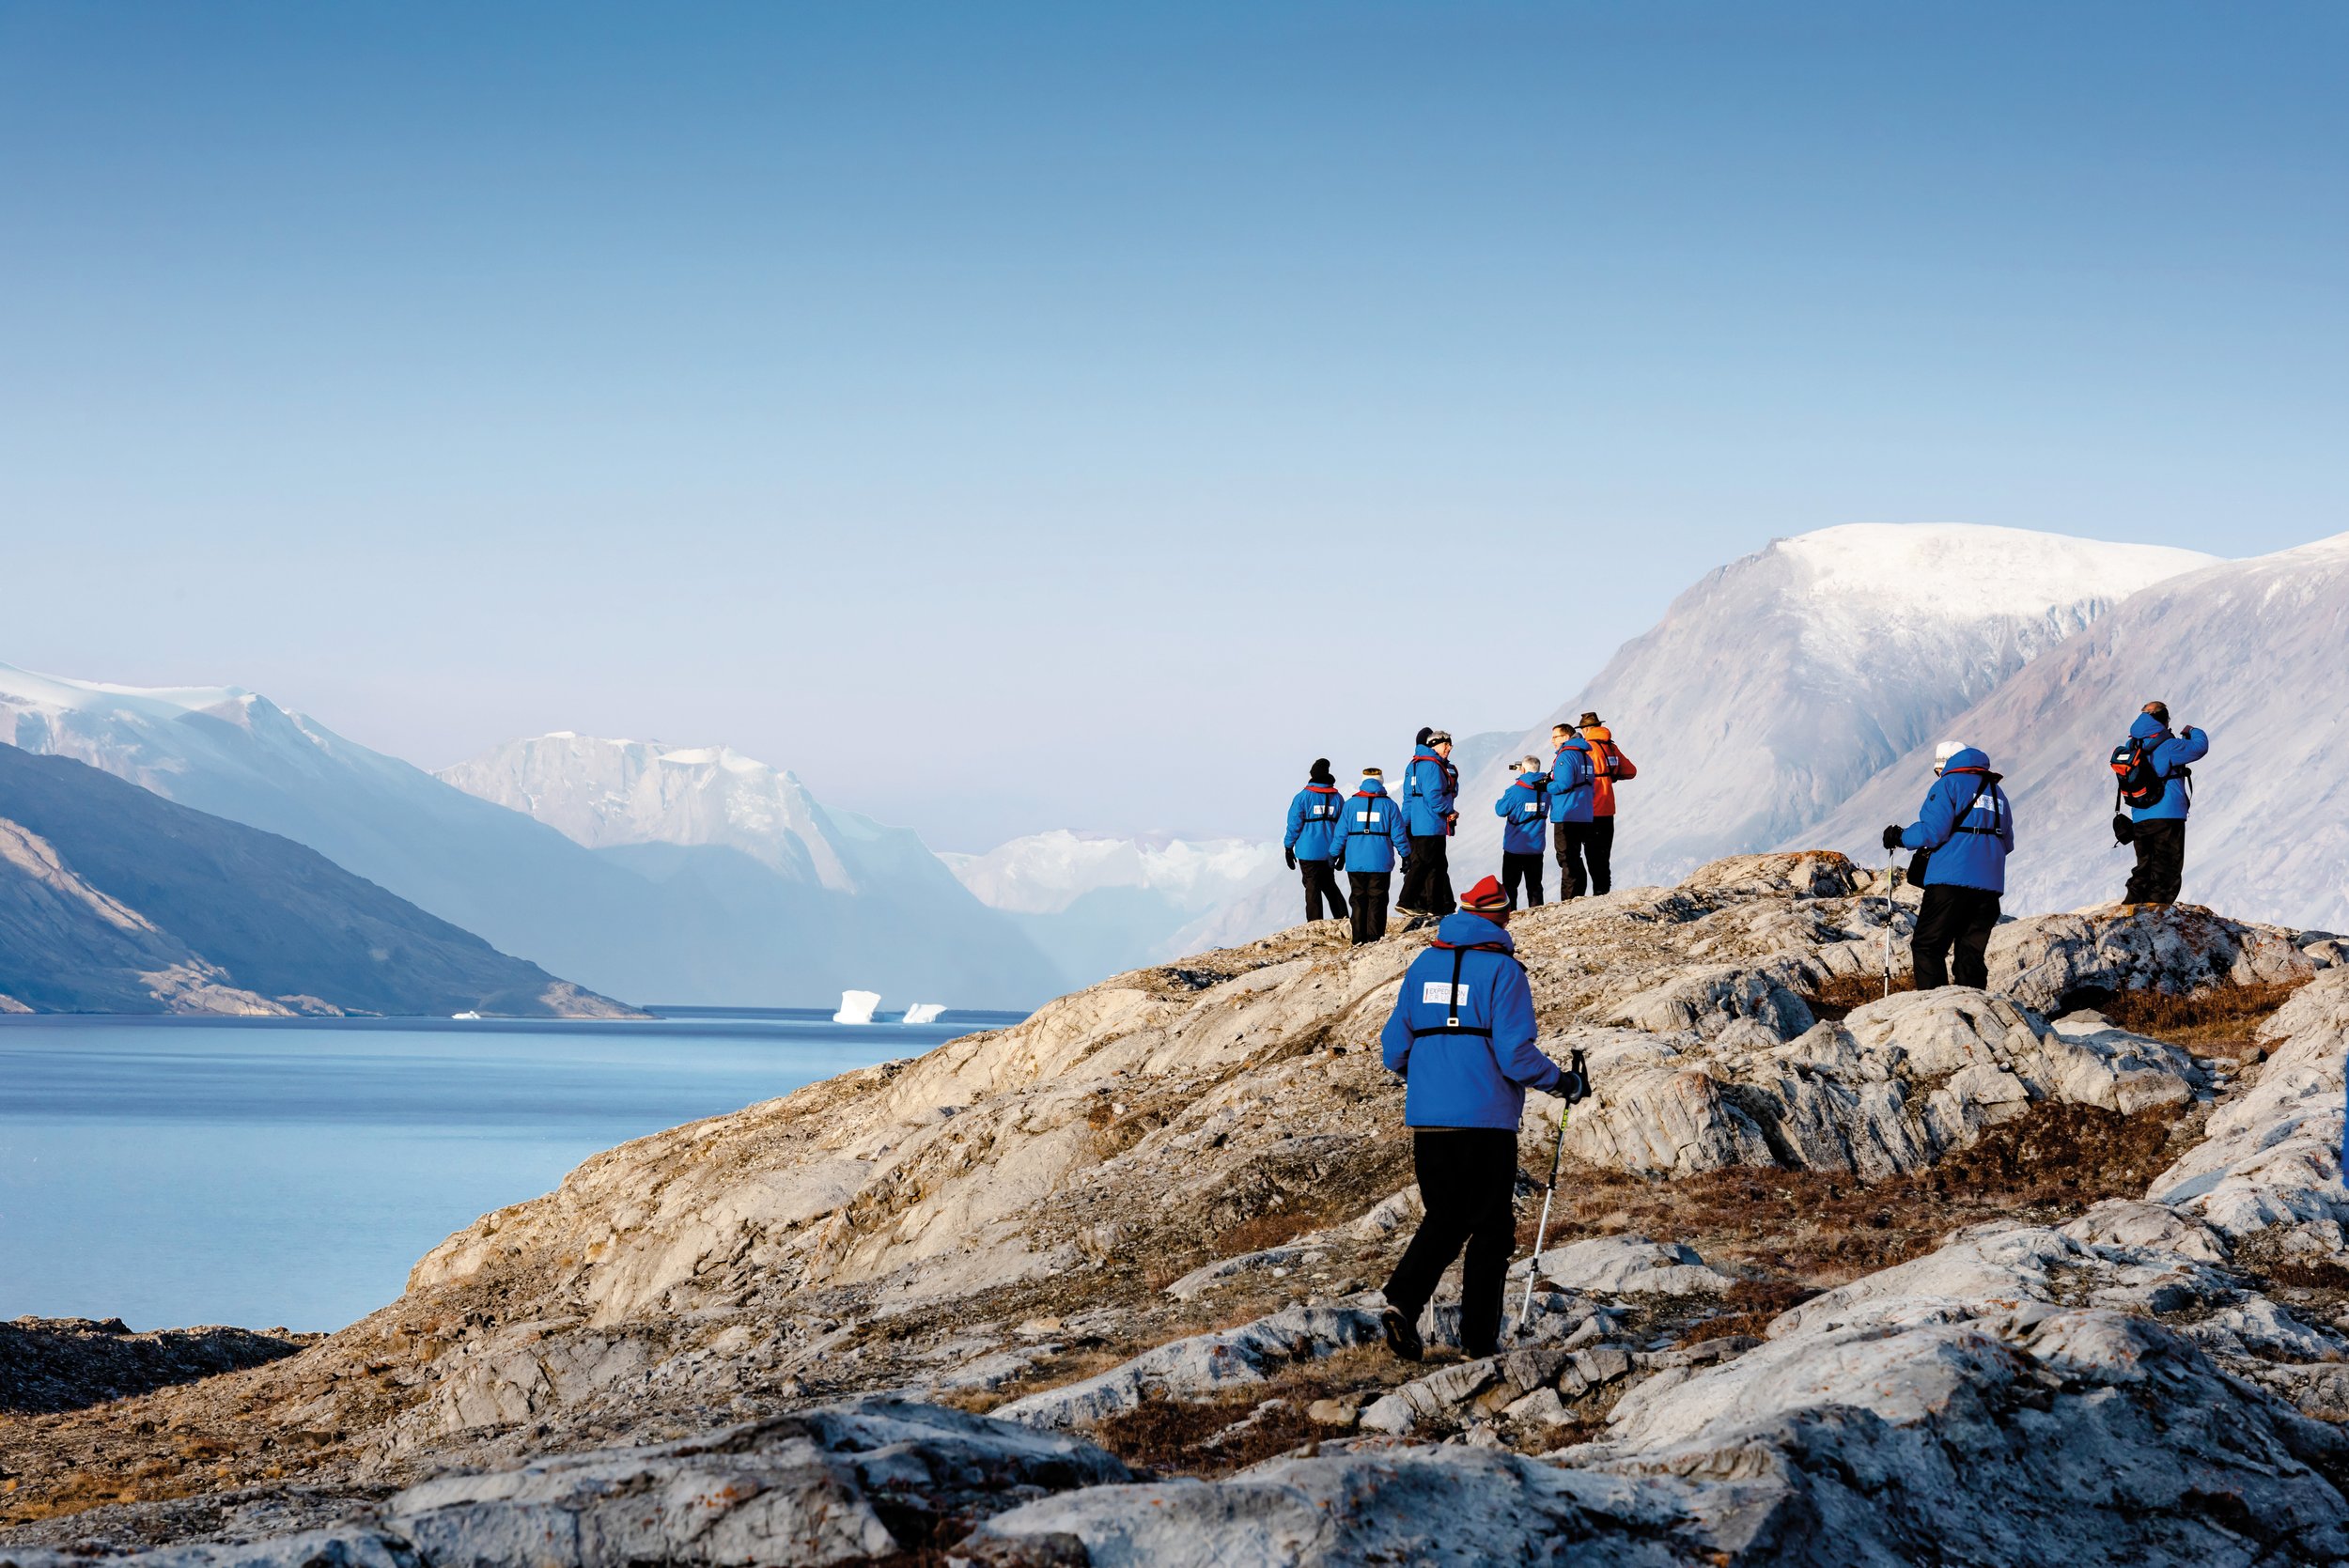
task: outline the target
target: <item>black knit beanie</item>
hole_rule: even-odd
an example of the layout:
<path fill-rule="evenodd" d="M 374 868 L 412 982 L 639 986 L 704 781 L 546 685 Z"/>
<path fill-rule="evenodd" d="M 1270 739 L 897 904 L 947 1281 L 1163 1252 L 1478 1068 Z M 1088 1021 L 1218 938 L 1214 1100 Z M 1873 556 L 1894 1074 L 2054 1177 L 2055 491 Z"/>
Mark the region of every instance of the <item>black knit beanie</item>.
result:
<path fill-rule="evenodd" d="M 1334 784 L 1334 778 L 1330 761 L 1326 757 L 1314 760 L 1309 774 L 1309 783 L 1326 785 Z"/>
<path fill-rule="evenodd" d="M 1422 726 L 1415 737 L 1415 745 L 1423 746 L 1427 743 L 1429 736 L 1434 732 L 1432 726 Z"/>

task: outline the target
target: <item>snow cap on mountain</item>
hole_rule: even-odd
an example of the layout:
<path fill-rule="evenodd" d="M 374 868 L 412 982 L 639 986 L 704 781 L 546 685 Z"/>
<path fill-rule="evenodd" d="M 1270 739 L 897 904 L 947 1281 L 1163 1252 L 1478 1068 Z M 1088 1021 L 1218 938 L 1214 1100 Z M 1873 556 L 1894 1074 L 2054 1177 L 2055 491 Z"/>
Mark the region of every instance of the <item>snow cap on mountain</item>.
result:
<path fill-rule="evenodd" d="M 1624 645 L 1596 678 L 1551 715 L 1563 723 L 1585 709 L 1608 714 L 1617 741 L 1641 770 L 1620 797 L 1614 865 L 1617 883 L 1671 877 L 1715 856 L 1779 844 L 1823 817 L 1892 759 L 1921 745 L 2035 658 L 2148 585 L 2212 565 L 2216 558 L 2194 551 L 1968 524 L 1846 524 L 1782 539 L 1710 573 L 1673 601 L 1657 626 Z M 1452 851 L 1455 863 L 1499 857 L 1499 824 L 1470 819 Z M 1497 793 L 1508 780 L 1496 761 L 1470 786 Z M 1524 735 L 1524 749 L 1544 753 L 1548 722 Z"/>

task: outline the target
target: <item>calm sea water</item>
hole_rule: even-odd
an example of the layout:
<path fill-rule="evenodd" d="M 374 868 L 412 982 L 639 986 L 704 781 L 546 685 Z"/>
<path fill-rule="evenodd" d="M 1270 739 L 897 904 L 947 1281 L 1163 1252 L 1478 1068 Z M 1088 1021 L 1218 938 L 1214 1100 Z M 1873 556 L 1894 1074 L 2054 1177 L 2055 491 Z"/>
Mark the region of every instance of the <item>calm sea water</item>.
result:
<path fill-rule="evenodd" d="M 668 1009 L 662 1022 L 241 1019 L 0 1016 L 0 1314 L 119 1316 L 134 1328 L 214 1323 L 331 1330 L 395 1298 L 416 1257 L 482 1213 L 546 1191 L 586 1157 L 634 1137 L 766 1099 L 848 1069 L 920 1052 L 954 1035 L 1014 1021 L 1017 1015 L 950 1012 L 936 1025 L 841 1026 L 816 1011 Z"/>

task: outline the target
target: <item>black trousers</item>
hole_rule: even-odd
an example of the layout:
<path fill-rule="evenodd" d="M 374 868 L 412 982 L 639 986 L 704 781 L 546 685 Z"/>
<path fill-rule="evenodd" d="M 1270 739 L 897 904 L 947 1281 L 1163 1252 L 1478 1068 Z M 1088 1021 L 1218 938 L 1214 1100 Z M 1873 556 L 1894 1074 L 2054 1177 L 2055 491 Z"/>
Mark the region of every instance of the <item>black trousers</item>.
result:
<path fill-rule="evenodd" d="M 1984 950 L 2001 911 L 1999 893 L 1943 883 L 1925 887 L 1912 939 L 1912 960 L 1915 988 L 1921 992 L 1952 984 L 1947 961 L 1953 946 L 1956 985 L 1986 989 L 1987 976 Z"/>
<path fill-rule="evenodd" d="M 2124 893 L 2124 903 L 2172 904 L 2178 899 L 2182 881 L 2186 821 L 2182 819 L 2153 819 L 2137 823 L 2133 843 L 2137 861 Z"/>
<path fill-rule="evenodd" d="M 1582 845 L 1592 893 L 1603 895 L 1611 891 L 1611 849 L 1616 820 L 1612 815 L 1595 815 L 1589 825 Z"/>
<path fill-rule="evenodd" d="M 1582 897 L 1591 885 L 1583 859 L 1596 822 L 1562 822 L 1553 824 L 1553 846 L 1561 870 L 1560 898 L 1563 900 Z"/>
<path fill-rule="evenodd" d="M 1539 852 L 1504 852 L 1501 882 L 1511 909 L 1518 908 L 1518 889 L 1522 885 L 1528 907 L 1540 907 L 1544 902 L 1543 875 L 1543 859 Z"/>
<path fill-rule="evenodd" d="M 1434 1293 L 1440 1277 L 1465 1245 L 1461 1328 L 1463 1349 L 1471 1357 L 1492 1355 L 1498 1347 L 1507 1268 L 1515 1247 L 1514 1196 L 1517 1169 L 1517 1143 L 1515 1129 L 1422 1129 L 1414 1130 L 1414 1173 L 1427 1212 L 1383 1290 L 1389 1303 L 1415 1324 Z"/>
<path fill-rule="evenodd" d="M 1452 913 L 1457 908 L 1449 877 L 1446 836 L 1410 836 L 1409 864 L 1398 900 L 1401 908 L 1421 910 L 1440 915 Z"/>
<path fill-rule="evenodd" d="M 1352 942 L 1357 945 L 1378 939 L 1385 935 L 1388 918 L 1390 873 L 1348 873 L 1348 879 L 1352 893 L 1351 925 Z"/>
<path fill-rule="evenodd" d="M 1333 860 L 1300 859 L 1298 863 L 1304 888 L 1305 912 L 1307 921 L 1318 921 L 1324 918 L 1325 901 L 1329 918 L 1339 919 L 1347 918 L 1347 903 L 1336 881 Z"/>

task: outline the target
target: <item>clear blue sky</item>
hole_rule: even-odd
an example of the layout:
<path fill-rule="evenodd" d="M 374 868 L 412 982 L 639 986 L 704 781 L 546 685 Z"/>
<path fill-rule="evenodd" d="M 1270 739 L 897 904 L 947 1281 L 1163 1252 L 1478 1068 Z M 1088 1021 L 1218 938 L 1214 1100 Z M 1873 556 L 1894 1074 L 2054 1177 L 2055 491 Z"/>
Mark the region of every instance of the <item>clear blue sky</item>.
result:
<path fill-rule="evenodd" d="M 1970 520 L 2254 553 L 2342 530 L 2349 331 L 2349 8 L 2337 5 L 1379 6 L 0 4 L 0 660 L 91 678 L 244 684 L 427 767 L 550 728 L 733 745 L 800 770 L 820 793 L 969 849 L 1044 826 L 1268 832 L 1310 757 L 1398 762 L 1415 726 L 1516 727 L 1564 698 L 1691 579 L 1777 535 L 1853 520 Z"/>

